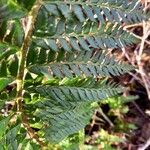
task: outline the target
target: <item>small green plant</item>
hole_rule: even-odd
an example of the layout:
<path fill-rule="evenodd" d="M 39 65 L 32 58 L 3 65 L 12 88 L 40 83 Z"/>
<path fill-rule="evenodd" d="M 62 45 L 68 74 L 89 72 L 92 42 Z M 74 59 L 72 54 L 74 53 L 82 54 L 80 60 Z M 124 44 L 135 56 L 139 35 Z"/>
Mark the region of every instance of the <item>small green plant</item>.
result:
<path fill-rule="evenodd" d="M 102 129 L 99 131 L 99 136 L 96 141 L 95 143 L 99 144 L 101 149 L 106 150 L 114 150 L 117 148 L 113 147 L 114 146 L 120 143 L 125 141 L 126 140 L 122 138 L 124 137 L 120 137 L 116 135 L 110 134 L 106 131 Z"/>
<path fill-rule="evenodd" d="M 142 6 L 137 0 L 130 2 L 127 0 L 71 0 L 15 0 L 0 0 L 0 91 L 0 106 L 1 110 L 0 119 L 0 149 L 33 149 L 48 148 L 49 143 L 57 143 L 61 141 L 66 137 L 77 132 L 82 129 L 88 124 L 96 105 L 91 105 L 102 100 L 116 95 L 123 92 L 123 88 L 118 84 L 110 82 L 102 82 L 105 77 L 109 78 L 114 76 L 118 76 L 133 70 L 133 67 L 125 63 L 116 61 L 115 58 L 108 55 L 108 48 L 122 48 L 125 46 L 130 45 L 138 41 L 132 34 L 123 29 L 123 24 L 132 24 L 146 19 L 146 14 L 143 13 Z"/>
<path fill-rule="evenodd" d="M 103 101 L 102 104 L 108 104 L 109 106 L 109 112 L 107 113 L 109 116 L 109 117 L 113 116 L 117 118 L 114 120 L 115 126 L 114 125 L 114 130 L 119 131 L 123 131 L 128 132 L 129 130 L 136 129 L 136 125 L 135 127 L 134 123 L 130 123 L 125 121 L 124 116 L 126 114 L 129 112 L 129 108 L 126 104 L 133 101 L 139 97 L 135 96 L 130 96 L 126 97 L 120 96 L 114 96 L 116 97 L 108 98 L 108 99 Z"/>

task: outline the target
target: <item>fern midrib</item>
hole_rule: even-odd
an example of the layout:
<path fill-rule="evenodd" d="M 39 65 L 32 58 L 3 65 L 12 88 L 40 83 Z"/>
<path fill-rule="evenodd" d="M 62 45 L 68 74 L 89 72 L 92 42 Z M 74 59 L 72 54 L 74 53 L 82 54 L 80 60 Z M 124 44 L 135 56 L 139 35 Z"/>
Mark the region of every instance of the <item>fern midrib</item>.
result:
<path fill-rule="evenodd" d="M 78 2 L 72 1 L 64 1 L 66 2 L 58 1 L 45 1 L 45 3 L 52 4 L 60 5 L 61 4 L 75 5 L 79 5 L 84 6 L 88 5 L 93 7 L 106 8 L 110 10 L 111 9 L 115 9 L 119 11 L 120 11 L 120 10 L 124 12 L 129 13 L 134 11 L 136 13 L 140 13 L 140 11 L 132 9 L 131 10 L 129 9 L 124 9 L 120 6 L 117 7 L 116 5 L 112 5 L 104 3 L 92 3 L 87 1 L 85 2 L 76 1 Z"/>
<path fill-rule="evenodd" d="M 107 31 L 105 34 L 104 32 L 98 33 L 92 32 L 94 33 L 90 33 L 84 34 L 85 33 L 75 34 L 74 33 L 68 34 L 57 35 L 51 36 L 44 36 L 44 39 L 46 38 L 47 39 L 57 39 L 64 38 L 65 39 L 70 38 L 74 38 L 74 37 L 78 39 L 79 38 L 81 37 L 82 38 L 94 37 L 101 38 L 117 38 L 125 40 L 127 40 L 127 37 L 125 36 L 129 36 L 131 35 L 127 33 L 122 35 L 121 34 L 117 36 L 113 37 L 115 36 L 111 34 L 107 34 Z M 39 39 L 43 38 L 43 37 L 39 37 L 33 36 L 33 39 Z"/>
<path fill-rule="evenodd" d="M 51 89 L 49 90 L 58 89 L 62 90 L 65 89 L 72 89 L 81 90 L 86 91 L 84 90 L 93 91 L 100 92 L 102 90 L 115 90 L 120 89 L 118 90 L 124 89 L 120 86 L 114 87 L 110 85 L 106 85 L 102 87 L 93 88 L 92 86 L 92 88 L 82 87 L 68 86 L 62 86 L 58 85 L 60 86 L 51 86 L 47 87 Z M 42 90 L 46 91 L 44 92 L 47 93 L 45 88 L 42 87 L 44 86 L 38 86 L 42 88 Z"/>
<path fill-rule="evenodd" d="M 50 65 L 54 66 L 53 65 L 55 66 L 68 65 L 83 65 L 88 66 L 86 65 L 91 65 L 95 67 L 103 67 L 118 68 L 122 68 L 122 66 L 126 65 L 124 64 L 119 63 L 121 64 L 116 64 L 118 63 L 111 65 L 113 64 L 105 64 L 104 60 L 105 61 L 104 59 L 103 62 L 99 63 L 87 62 L 80 61 L 82 62 L 75 61 L 71 62 L 51 62 L 47 64 L 41 64 L 43 65 L 39 64 L 36 64 L 37 66 L 40 65 L 38 66 L 42 67 L 46 66 L 45 67 Z M 35 65 L 32 65 L 27 68 L 29 68 Z"/>

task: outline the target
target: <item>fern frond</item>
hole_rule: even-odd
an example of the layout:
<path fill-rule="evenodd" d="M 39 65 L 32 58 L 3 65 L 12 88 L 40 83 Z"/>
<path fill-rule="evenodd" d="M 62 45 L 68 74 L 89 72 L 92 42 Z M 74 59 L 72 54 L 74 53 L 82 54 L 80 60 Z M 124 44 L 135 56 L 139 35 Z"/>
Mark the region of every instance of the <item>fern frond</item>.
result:
<path fill-rule="evenodd" d="M 72 19 L 70 18 L 74 16 L 81 22 L 83 22 L 87 20 L 87 19 L 93 22 L 98 21 L 102 22 L 102 23 L 108 20 L 108 21 L 113 22 L 123 22 L 130 23 L 141 22 L 145 17 L 143 14 L 143 8 L 141 4 L 138 0 L 130 1 L 130 2 L 127 0 L 116 0 L 118 1 L 110 0 L 91 0 L 81 1 L 83 0 L 75 1 L 69 1 L 71 0 L 63 1 L 60 0 L 56 1 L 45 1 L 44 5 L 43 6 L 49 14 L 61 17 L 63 16 L 64 17 L 67 19 Z"/>
<path fill-rule="evenodd" d="M 20 129 L 21 125 L 22 124 L 18 124 L 14 126 L 9 126 L 10 120 L 10 118 L 13 116 L 9 117 L 11 116 L 5 118 L 1 118 L 0 123 L 1 130 L 0 135 L 0 149 L 17 149 L 19 145 L 19 138 L 18 140 L 17 135 Z"/>
<path fill-rule="evenodd" d="M 44 12 L 43 11 L 38 14 L 39 15 L 37 19 L 33 42 L 37 43 L 37 46 L 41 46 L 45 49 L 51 49 L 55 51 L 57 51 L 61 48 L 62 48 L 67 51 L 78 50 L 78 51 L 85 50 L 90 50 L 90 48 L 100 48 L 104 49 L 111 48 L 121 48 L 134 43 L 138 40 L 132 35 L 128 32 L 124 30 L 123 29 L 119 24 L 115 24 L 111 23 L 100 24 L 96 22 L 88 22 L 80 23 L 79 21 L 75 20 L 72 21 L 63 19 L 59 19 L 52 16 L 50 16 Z M 44 13 L 44 18 L 41 18 L 42 15 Z"/>
<path fill-rule="evenodd" d="M 14 102 L 15 106 L 11 108 L 9 114 L 10 118 L 5 120 L 2 113 L 0 116 L 0 149 L 17 149 L 21 146 L 22 149 L 41 149 L 38 147 L 31 148 L 26 146 L 31 143 L 43 145 L 43 141 L 47 144 L 47 140 L 54 142 L 58 142 L 81 129 L 88 123 L 92 115 L 94 103 L 98 106 L 99 102 L 109 97 L 115 96 L 123 92 L 123 88 L 113 83 L 107 83 L 106 79 L 100 77 L 111 77 L 121 75 L 132 70 L 132 66 L 115 60 L 114 56 L 108 56 L 107 49 L 122 48 L 138 41 L 128 32 L 124 30 L 123 25 L 138 22 L 147 19 L 143 12 L 141 3 L 136 0 L 64 0 L 41 0 L 25 0 L 0 0 L 0 108 L 4 108 L 5 102 L 10 101 Z M 45 139 L 40 142 L 42 134 L 45 134 Z M 27 134 L 34 135 L 29 140 Z M 15 116 L 12 119 L 12 112 Z M 36 143 L 32 140 L 30 140 L 35 138 Z M 31 23 L 31 28 L 27 26 Z M 24 29 L 27 34 L 25 37 Z M 22 113 L 15 113 L 18 111 Z M 101 78 L 103 82 L 100 82 Z"/>
<path fill-rule="evenodd" d="M 0 61 L 5 58 L 7 58 L 11 55 L 16 53 L 17 52 L 19 48 L 15 46 L 4 43 L 0 43 Z"/>
<path fill-rule="evenodd" d="M 55 76 L 61 78 L 66 77 L 71 78 L 77 76 L 83 77 L 84 76 L 88 77 L 107 76 L 111 76 L 120 75 L 129 71 L 133 69 L 133 67 L 127 64 L 115 61 L 113 57 L 109 58 L 106 54 L 107 53 L 102 53 L 102 51 L 90 52 L 85 51 L 87 52 L 71 53 L 61 53 L 61 55 L 57 55 L 57 52 L 56 55 L 56 60 L 60 60 L 59 61 L 41 65 L 40 64 L 31 66 L 29 68 L 30 71 L 36 74 L 43 74 L 47 76 Z M 58 58 L 59 56 L 60 58 L 60 59 Z"/>
<path fill-rule="evenodd" d="M 83 105 L 78 106 L 71 110 L 56 114 L 54 114 L 49 111 L 52 108 L 48 107 L 47 109 L 40 109 L 36 112 L 36 116 L 43 119 L 41 120 L 45 122 L 45 124 L 46 128 L 44 129 L 45 133 L 45 138 L 50 141 L 56 143 L 62 140 L 69 135 L 75 133 L 81 129 L 83 129 L 89 121 L 92 116 L 93 111 L 88 103 Z"/>
<path fill-rule="evenodd" d="M 80 33 L 79 28 L 77 29 L 78 26 L 77 25 L 73 26 L 77 28 L 74 29 L 74 31 L 67 33 L 66 24 L 65 26 L 65 21 L 59 21 L 57 25 L 56 23 L 56 33 L 55 35 L 44 37 L 46 36 L 36 37 L 35 37 L 34 41 L 37 45 L 38 46 L 43 48 L 44 49 L 50 49 L 55 51 L 59 51 L 59 49 L 63 49 L 67 51 L 71 51 L 75 50 L 79 51 L 84 50 L 90 51 L 91 48 L 100 48 L 104 49 L 111 48 L 121 48 L 136 42 L 137 39 L 132 35 L 128 32 L 124 30 L 118 25 L 109 24 L 105 24 L 100 26 L 97 24 L 93 25 L 90 27 L 87 25 L 89 24 L 81 24 L 80 30 L 82 31 Z M 90 28 L 86 30 L 86 26 Z M 84 28 L 85 30 L 86 33 L 84 33 Z M 61 25 L 58 24 L 61 22 Z M 44 31 L 43 35 L 45 33 Z"/>
<path fill-rule="evenodd" d="M 15 1 L 7 0 L 1 0 L 0 3 L 0 15 L 1 13 L 0 18 L 0 23 L 5 21 L 9 19 L 14 19 L 21 18 L 26 15 L 26 11 L 21 8 Z"/>
<path fill-rule="evenodd" d="M 79 103 L 83 103 L 101 101 L 99 100 L 105 99 L 109 97 L 115 96 L 116 95 L 122 92 L 123 92 L 123 88 L 114 84 L 107 84 L 109 85 L 104 85 L 100 88 L 88 88 L 80 87 L 62 86 L 42 86 L 36 87 L 36 91 L 42 96 L 48 98 L 46 99 L 50 99 L 49 102 L 52 100 L 56 102 L 61 106 L 65 106 L 70 105 L 74 103 L 76 104 L 74 105 L 79 105 Z M 46 104 L 47 101 L 44 101 L 45 102 L 41 104 L 43 105 Z"/>
<path fill-rule="evenodd" d="M 71 79 L 65 78 L 63 80 L 59 79 L 54 79 L 54 77 L 51 81 L 51 79 L 41 85 L 32 85 L 26 89 L 32 93 L 36 93 L 36 95 L 40 95 L 40 99 L 38 96 L 37 98 L 38 100 L 35 105 L 41 109 L 44 109 L 51 106 L 51 110 L 48 111 L 50 111 L 54 113 L 54 114 L 62 111 L 66 111 L 72 109 L 76 106 L 85 103 L 90 103 L 99 101 L 103 99 L 105 99 L 110 96 L 111 97 L 123 92 L 123 87 L 122 87 L 117 84 L 112 82 L 108 82 L 107 80 L 102 80 L 97 81 L 96 79 L 90 78 L 82 78 L 84 79 L 79 78 L 75 78 Z M 54 108 L 58 107 L 57 108 L 57 109 Z"/>
<path fill-rule="evenodd" d="M 14 122 L 13 123 L 13 126 L 11 123 L 11 119 L 13 119 L 13 121 L 15 121 L 14 120 L 13 115 L 9 115 L 9 117 L 2 117 L 1 115 L 0 126 L 0 150 L 10 149 L 11 150 L 16 150 L 20 148 L 21 147 L 23 149 L 29 148 L 29 149 L 34 147 L 36 149 L 40 149 L 39 145 L 35 144 L 34 142 L 27 138 L 26 137 L 27 133 L 26 132 L 20 123 L 18 123 L 14 124 Z M 26 147 L 28 146 L 29 143 L 30 145 L 30 147 Z"/>
<path fill-rule="evenodd" d="M 10 20 L 2 22 L 2 23 L 0 27 L 1 34 L 0 35 L 0 70 L 0 77 L 2 73 L 5 72 L 5 78 L 8 74 L 8 76 L 12 75 L 16 77 L 16 76 L 18 69 L 18 60 L 19 55 L 16 53 L 19 51 L 23 41 L 24 36 L 24 32 L 21 21 L 17 20 Z"/>
<path fill-rule="evenodd" d="M 16 138 L 20 128 L 20 125 L 18 125 L 16 126 L 11 129 L 6 133 L 5 134 L 0 141 L 0 145 L 2 146 L 3 144 L 4 147 L 8 147 L 14 149 L 15 149 L 19 146 L 19 142 L 18 144 Z"/>
<path fill-rule="evenodd" d="M 84 80 L 80 82 L 83 86 L 79 87 L 71 86 L 40 86 L 36 87 L 36 91 L 40 94 L 40 100 L 34 104 L 37 110 L 35 111 L 34 115 L 39 118 L 44 125 L 43 129 L 45 134 L 45 138 L 50 141 L 56 143 L 62 140 L 69 135 L 75 133 L 81 129 L 85 127 L 85 126 L 89 121 L 93 113 L 94 108 L 90 105 L 94 102 L 96 102 L 111 96 L 117 95 L 117 94 L 122 92 L 122 87 L 112 83 L 110 84 L 102 84 L 98 85 L 96 84 L 92 86 L 94 87 L 85 87 L 93 81 L 91 80 Z"/>
<path fill-rule="evenodd" d="M 16 47 L 17 50 L 17 47 L 21 47 L 23 41 L 24 35 L 24 31 L 22 26 L 21 21 L 16 20 L 14 21 L 7 22 L 5 21 L 3 22 L 0 27 L 1 32 L 0 36 L 0 40 L 4 42 L 0 44 L 3 44 L 3 48 L 4 46 L 8 47 L 10 46 L 11 47 Z"/>

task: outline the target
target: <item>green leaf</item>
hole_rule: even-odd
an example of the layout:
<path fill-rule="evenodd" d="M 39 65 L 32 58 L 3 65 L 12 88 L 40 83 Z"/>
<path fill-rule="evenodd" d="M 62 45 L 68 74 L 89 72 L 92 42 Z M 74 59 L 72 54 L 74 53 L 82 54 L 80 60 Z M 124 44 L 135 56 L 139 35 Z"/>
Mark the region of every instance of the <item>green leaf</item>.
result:
<path fill-rule="evenodd" d="M 52 63 L 44 65 L 34 65 L 30 67 L 29 66 L 29 70 L 34 73 L 37 74 L 41 75 L 42 74 L 46 76 L 55 76 L 61 78 L 66 77 L 70 78 L 78 76 L 82 77 L 86 76 L 87 77 L 102 77 L 109 76 L 107 77 L 113 76 L 117 76 L 133 70 L 133 67 L 127 64 L 115 61 L 113 57 L 111 58 L 105 53 L 99 51 L 91 52 L 85 51 L 87 52 L 71 53 L 66 53 L 61 59 L 61 63 L 59 59 L 59 62 L 56 61 Z M 59 56 L 57 52 L 56 54 L 58 56 Z"/>
<path fill-rule="evenodd" d="M 45 110 L 39 110 L 36 115 L 43 119 L 41 120 L 47 122 L 47 127 L 44 129 L 45 133 L 45 138 L 49 141 L 54 143 L 58 143 L 59 142 L 69 135 L 75 133 L 81 129 L 83 129 L 85 126 L 89 121 L 92 115 L 93 111 L 90 106 L 89 104 L 84 105 L 82 104 L 81 106 L 75 107 L 71 110 L 53 115 L 54 114 L 50 114 L 52 113 L 48 111 L 49 108 Z"/>
<path fill-rule="evenodd" d="M 14 46 L 4 43 L 0 43 L 0 60 L 1 60 L 8 57 L 13 54 L 17 52 L 18 48 Z"/>
<path fill-rule="evenodd" d="M 47 1 L 44 5 L 47 11 L 52 14 L 58 17 L 58 16 L 63 15 L 66 19 L 70 19 L 71 17 L 69 16 L 76 16 L 79 21 L 82 22 L 86 21 L 87 20 L 92 22 L 95 21 L 99 21 L 102 23 L 107 22 L 107 20 L 110 22 L 116 22 L 120 23 L 124 22 L 129 24 L 132 23 L 141 22 L 141 20 L 148 19 L 148 17 L 147 15 L 143 13 L 143 7 L 141 3 L 137 0 L 131 1 L 130 4 L 127 0 L 123 1 L 125 0 L 116 1 L 116 2 L 108 0 L 97 0 L 91 1 L 85 0 L 84 2 L 82 1 L 77 1 L 71 2 L 73 1 L 67 1 L 63 2 L 61 1 Z"/>
<path fill-rule="evenodd" d="M 9 0 L 2 0 L 4 1 L 0 1 L 0 9 L 1 7 L 0 11 L 2 15 L 1 15 L 0 19 L 2 19 L 2 21 L 9 19 L 14 19 L 24 17 L 26 15 L 26 11 L 21 8 L 15 1 Z"/>
<path fill-rule="evenodd" d="M 54 100 L 58 102 L 62 101 L 64 104 L 69 102 L 73 103 L 86 102 L 84 103 L 90 102 L 101 101 L 99 100 L 105 99 L 109 97 L 115 96 L 123 91 L 123 89 L 121 86 L 117 86 L 113 84 L 107 84 L 109 85 L 105 85 L 99 88 L 90 88 L 78 87 L 72 86 L 74 87 L 68 86 L 42 86 L 36 87 L 36 91 L 43 96 L 49 99 Z"/>
<path fill-rule="evenodd" d="M 81 6 L 77 5 L 74 5 L 73 8 L 73 10 L 76 16 L 81 22 L 85 21 L 85 18 L 83 13 L 82 10 Z"/>
<path fill-rule="evenodd" d="M 3 60 L 0 65 L 0 77 L 6 77 L 7 75 L 7 64 L 5 60 Z"/>
<path fill-rule="evenodd" d="M 8 118 L 4 118 L 4 119 L 0 121 L 0 142 L 1 140 L 5 134 L 6 130 L 7 130 L 7 126 L 10 119 L 10 117 L 6 117 Z"/>
<path fill-rule="evenodd" d="M 57 6 L 59 7 L 58 8 L 64 16 L 65 18 L 69 18 L 70 17 L 69 13 L 70 13 L 69 7 L 65 4 L 61 4 Z"/>
<path fill-rule="evenodd" d="M 5 148 L 12 149 L 17 149 L 19 144 L 20 143 L 18 143 L 16 138 L 18 133 L 20 129 L 20 125 L 21 124 L 17 125 L 14 127 L 10 129 L 8 129 L 8 130 L 4 135 L 0 141 L 0 145 L 1 144 L 5 146 L 7 147 Z"/>
<path fill-rule="evenodd" d="M 138 41 L 132 34 L 126 31 L 118 25 L 116 24 L 110 24 L 112 23 L 98 25 L 96 22 L 92 23 L 87 22 L 83 23 L 80 24 L 80 27 L 78 27 L 78 22 L 68 21 L 62 19 L 58 21 L 56 18 L 54 23 L 52 23 L 53 29 L 56 33 L 57 34 L 51 35 L 51 28 L 45 26 L 45 30 L 43 29 L 39 32 L 43 34 L 39 36 L 38 32 L 35 33 L 34 42 L 36 47 L 34 48 L 40 47 L 45 50 L 49 50 L 60 51 L 58 50 L 63 49 L 66 51 L 75 51 L 75 50 L 79 51 L 84 50 L 84 51 L 88 50 L 89 51 L 93 49 L 94 48 L 99 48 L 103 49 L 110 48 L 121 48 L 136 42 Z M 49 20 L 49 17 L 47 13 L 48 18 L 44 18 L 48 20 Z M 69 31 L 67 30 L 70 29 Z"/>
<path fill-rule="evenodd" d="M 2 91 L 8 84 L 12 82 L 13 81 L 9 78 L 0 78 L 0 91 Z"/>
<path fill-rule="evenodd" d="M 25 150 L 34 150 L 31 144 L 29 143 L 31 142 L 28 142 L 25 148 Z"/>

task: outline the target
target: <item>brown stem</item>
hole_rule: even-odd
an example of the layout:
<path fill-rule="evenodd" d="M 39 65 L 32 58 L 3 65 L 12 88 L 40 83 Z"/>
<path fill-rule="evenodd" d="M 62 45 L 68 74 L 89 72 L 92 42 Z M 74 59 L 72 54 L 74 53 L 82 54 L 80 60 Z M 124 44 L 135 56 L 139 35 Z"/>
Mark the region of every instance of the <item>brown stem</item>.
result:
<path fill-rule="evenodd" d="M 36 0 L 36 1 L 33 7 L 29 13 L 27 19 L 27 25 L 25 29 L 25 33 L 24 40 L 22 46 L 20 50 L 20 55 L 19 66 L 17 78 L 17 89 L 16 102 L 17 110 L 20 114 L 21 113 L 22 118 L 22 122 L 24 126 L 27 130 L 28 135 L 29 133 L 30 138 L 34 138 L 39 144 L 42 147 L 44 145 L 39 139 L 38 135 L 36 135 L 35 131 L 31 128 L 29 123 L 28 122 L 27 116 L 23 113 L 23 105 L 22 107 L 23 98 L 24 80 L 25 68 L 26 64 L 26 60 L 27 54 L 31 41 L 31 39 L 37 15 L 42 3 L 42 0 Z"/>
<path fill-rule="evenodd" d="M 22 115 L 23 126 L 26 128 L 27 132 L 31 139 L 35 139 L 37 143 L 42 147 L 40 148 L 44 148 L 46 146 L 44 142 L 43 144 L 42 140 L 41 142 L 38 136 L 35 132 L 30 126 L 30 124 L 29 124 L 27 115 L 22 114 L 24 115 Z"/>
<path fill-rule="evenodd" d="M 39 10 L 41 6 L 41 0 L 37 0 L 35 3 L 35 4 L 29 13 L 28 18 L 28 23 L 25 31 L 25 35 L 24 39 L 20 52 L 21 53 L 20 56 L 20 61 L 18 73 L 17 80 L 17 103 L 18 105 L 17 110 L 20 111 L 22 110 L 22 105 L 23 95 L 24 73 L 26 60 L 27 52 L 29 48 L 31 40 L 32 34 L 34 28 L 34 24 Z"/>

